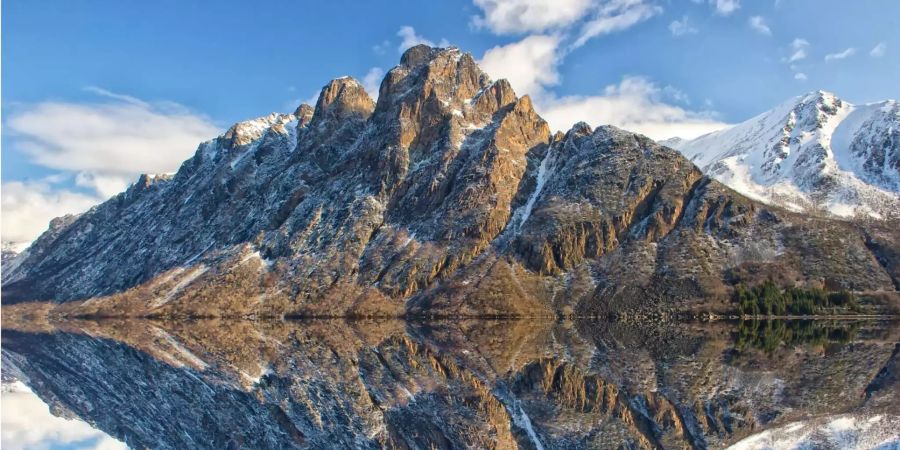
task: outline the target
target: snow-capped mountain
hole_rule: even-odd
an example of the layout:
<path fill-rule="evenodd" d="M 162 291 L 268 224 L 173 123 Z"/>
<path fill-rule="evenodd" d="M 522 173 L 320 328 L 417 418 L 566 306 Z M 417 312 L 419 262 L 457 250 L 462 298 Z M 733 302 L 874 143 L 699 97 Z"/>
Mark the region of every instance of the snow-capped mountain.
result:
<path fill-rule="evenodd" d="M 883 218 L 897 217 L 900 211 L 900 104 L 893 100 L 863 105 L 853 105 L 828 92 L 818 91 L 789 100 L 773 109 L 737 125 L 690 140 L 674 139 L 661 142 L 678 150 L 713 177 L 747 196 L 798 211 L 826 211 L 832 214 L 845 217 L 861 215 Z"/>
<path fill-rule="evenodd" d="M 7 270 L 12 266 L 10 265 L 16 258 L 20 253 L 18 245 L 13 243 L 7 242 L 3 242 L 0 245 L 0 268 L 1 266 L 0 272 Z"/>
<path fill-rule="evenodd" d="M 900 237 L 863 225 L 810 217 L 768 207 L 736 193 L 708 177 L 676 151 L 642 136 L 606 125 L 593 129 L 582 121 L 565 133 L 552 133 L 527 96 L 518 97 L 506 80 L 491 80 L 471 55 L 452 48 L 417 46 L 407 50 L 382 82 L 376 103 L 358 81 L 344 77 L 325 84 L 315 105 L 236 124 L 225 134 L 202 144 L 173 176 L 143 176 L 126 191 L 80 215 L 59 218 L 2 274 L 3 303 L 43 300 L 79 303 L 84 314 L 197 316 L 364 315 L 440 314 L 455 315 L 503 315 L 606 314 L 618 308 L 657 307 L 675 299 L 704 298 L 726 291 L 738 272 L 748 284 L 778 273 L 786 283 L 837 286 L 861 290 L 893 290 L 900 277 L 893 252 Z"/>

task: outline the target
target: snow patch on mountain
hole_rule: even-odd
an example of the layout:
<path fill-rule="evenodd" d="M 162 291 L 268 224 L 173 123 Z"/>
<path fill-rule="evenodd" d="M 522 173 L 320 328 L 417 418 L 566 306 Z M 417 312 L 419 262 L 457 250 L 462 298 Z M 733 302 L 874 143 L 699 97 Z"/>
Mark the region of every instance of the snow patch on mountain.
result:
<path fill-rule="evenodd" d="M 897 214 L 900 206 L 900 104 L 892 100 L 859 106 L 848 103 L 827 92 L 817 91 L 788 101 L 743 123 L 690 140 L 670 139 L 661 143 L 680 151 L 711 176 L 749 197 L 795 210 L 825 211 L 843 217 L 862 215 L 880 218 Z"/>
<path fill-rule="evenodd" d="M 791 423 L 779 428 L 770 429 L 746 438 L 730 447 L 729 450 L 755 450 L 770 449 L 777 450 L 826 448 L 855 449 L 900 449 L 900 416 L 874 415 L 869 416 L 859 415 L 837 415 Z"/>

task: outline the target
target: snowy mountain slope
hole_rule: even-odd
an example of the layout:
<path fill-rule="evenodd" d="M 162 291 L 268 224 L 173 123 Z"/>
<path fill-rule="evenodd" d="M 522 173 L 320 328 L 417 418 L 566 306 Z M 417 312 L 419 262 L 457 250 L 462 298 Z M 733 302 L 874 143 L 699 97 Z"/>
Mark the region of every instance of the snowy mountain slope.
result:
<path fill-rule="evenodd" d="M 643 136 L 605 125 L 594 129 L 581 122 L 565 133 L 552 134 L 527 97 L 518 97 L 506 80 L 491 80 L 470 55 L 453 48 L 417 46 L 407 50 L 383 80 L 376 103 L 353 78 L 337 78 L 323 87 L 315 107 L 303 104 L 292 114 L 275 114 L 235 125 L 223 135 L 202 144 L 172 177 L 143 176 L 126 191 L 83 214 L 56 219 L 2 277 L 3 304 L 40 300 L 79 303 L 82 314 L 183 316 L 378 315 L 548 315 L 560 312 L 596 315 L 727 292 L 736 272 L 749 283 L 774 273 L 792 285 L 837 286 L 860 290 L 893 290 L 900 279 L 894 232 L 876 233 L 857 224 L 800 215 L 770 208 L 736 193 L 704 175 L 682 155 Z"/>
<path fill-rule="evenodd" d="M 727 450 L 755 450 L 772 449 L 797 450 L 823 448 L 833 448 L 861 450 L 870 449 L 895 449 L 900 447 L 900 417 L 880 415 L 859 415 L 848 414 L 842 415 L 830 416 L 795 422 L 776 429 L 770 429 L 748 437 L 732 446 Z"/>
<path fill-rule="evenodd" d="M 796 211 L 822 209 L 839 216 L 865 215 L 883 218 L 896 216 L 900 209 L 900 104 L 893 100 L 859 106 L 848 103 L 827 92 L 817 91 L 788 101 L 775 108 L 738 125 L 690 140 L 674 139 L 661 142 L 680 151 L 711 176 L 740 192 L 758 200 L 780 205 Z"/>

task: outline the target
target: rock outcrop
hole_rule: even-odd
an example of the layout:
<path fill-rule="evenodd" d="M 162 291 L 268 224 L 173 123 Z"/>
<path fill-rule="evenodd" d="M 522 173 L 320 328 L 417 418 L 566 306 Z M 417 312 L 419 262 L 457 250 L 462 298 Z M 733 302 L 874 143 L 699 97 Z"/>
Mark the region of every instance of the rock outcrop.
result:
<path fill-rule="evenodd" d="M 470 55 L 453 48 L 410 48 L 382 81 L 377 102 L 372 102 L 361 85 L 351 78 L 337 78 L 324 87 L 314 108 L 304 104 L 291 114 L 276 114 L 237 124 L 218 138 L 204 143 L 173 177 L 143 177 L 123 193 L 40 236 L 3 279 L 3 303 L 50 300 L 81 314 L 183 316 L 514 315 L 599 314 L 635 309 L 679 309 L 700 307 L 691 300 L 726 295 L 737 274 L 747 283 L 776 276 L 785 283 L 865 290 L 893 289 L 898 275 L 883 242 L 897 242 L 853 224 L 799 215 L 747 199 L 705 176 L 683 156 L 642 136 L 612 127 L 592 129 L 583 123 L 554 136 L 527 96 L 518 98 L 506 80 L 491 81 Z M 704 309 L 727 309 L 729 305 L 705 301 Z"/>

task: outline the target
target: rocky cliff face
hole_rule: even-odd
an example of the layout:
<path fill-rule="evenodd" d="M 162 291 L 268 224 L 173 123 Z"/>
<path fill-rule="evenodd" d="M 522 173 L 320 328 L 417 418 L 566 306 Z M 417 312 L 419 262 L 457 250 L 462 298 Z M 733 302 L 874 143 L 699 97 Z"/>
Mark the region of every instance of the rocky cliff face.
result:
<path fill-rule="evenodd" d="M 160 315 L 396 315 L 405 313 L 471 315 L 597 314 L 621 309 L 695 307 L 685 300 L 724 293 L 737 274 L 748 282 L 775 274 L 785 282 L 864 289 L 892 289 L 897 275 L 867 247 L 867 233 L 855 225 L 801 216 L 754 202 L 705 177 L 689 160 L 641 136 L 611 127 L 591 128 L 583 124 L 553 136 L 526 96 L 518 98 L 505 80 L 491 81 L 467 53 L 418 45 L 408 50 L 382 82 L 377 103 L 373 103 L 359 83 L 347 77 L 325 85 L 314 108 L 303 104 L 292 114 L 276 114 L 237 124 L 221 137 L 204 143 L 173 177 L 143 177 L 123 193 L 41 236 L 21 258 L 19 266 L 3 276 L 4 303 L 32 300 L 73 301 L 82 313 Z"/>
<path fill-rule="evenodd" d="M 775 108 L 736 126 L 687 141 L 676 139 L 662 142 L 679 150 L 714 178 L 750 197 L 798 211 L 818 211 L 840 216 L 871 216 L 896 219 L 900 210 L 900 104 L 893 100 L 863 105 L 853 105 L 828 92 L 819 91 L 789 100 Z"/>

